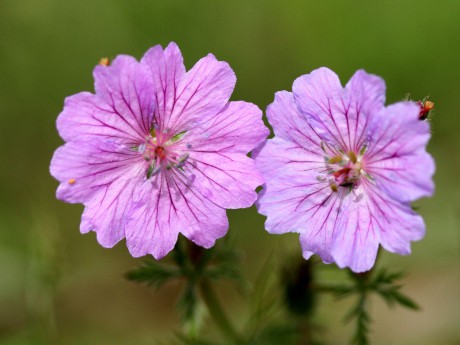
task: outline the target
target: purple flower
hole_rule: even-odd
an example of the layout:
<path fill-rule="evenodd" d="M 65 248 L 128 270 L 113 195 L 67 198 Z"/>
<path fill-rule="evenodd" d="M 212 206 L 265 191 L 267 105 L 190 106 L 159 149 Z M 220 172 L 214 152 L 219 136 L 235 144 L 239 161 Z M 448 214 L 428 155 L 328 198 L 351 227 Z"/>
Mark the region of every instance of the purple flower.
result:
<path fill-rule="evenodd" d="M 410 254 L 410 242 L 423 238 L 425 227 L 423 219 L 412 210 L 410 202 L 421 197 L 432 195 L 434 188 L 432 178 L 435 168 L 433 160 L 425 149 L 430 136 L 429 123 L 419 120 L 419 108 L 415 102 L 401 102 L 385 107 L 385 85 L 383 79 L 359 70 L 343 88 L 336 74 L 327 68 L 321 68 L 298 78 L 293 85 L 293 93 L 283 91 L 276 93 L 275 100 L 267 109 L 267 115 L 276 135 L 256 153 L 256 165 L 263 174 L 266 183 L 258 202 L 259 212 L 267 216 L 266 229 L 271 233 L 299 232 L 304 257 L 308 259 L 313 254 L 319 254 L 325 263 L 336 262 L 338 266 L 351 268 L 355 272 L 366 271 L 373 267 L 379 245 L 391 252 L 402 254 Z"/>
<path fill-rule="evenodd" d="M 81 223 L 81 233 L 96 231 L 98 243 L 105 247 L 112 247 L 124 237 L 131 254 L 136 257 L 151 254 L 158 260 L 174 248 L 179 232 L 199 245 L 207 248 L 226 233 L 228 226 L 226 209 L 250 207 L 257 198 L 255 188 L 263 183 L 261 175 L 256 171 L 254 161 L 245 155 L 264 140 L 269 132 L 262 122 L 262 114 L 258 106 L 245 102 L 228 102 L 236 81 L 234 73 L 227 63 L 219 61 L 211 54 L 199 60 L 191 70 L 186 72 L 180 50 L 174 42 L 165 49 L 158 45 L 150 49 L 139 62 L 129 56 L 118 56 L 110 66 L 100 65 L 94 69 L 95 93 L 82 92 L 67 98 L 62 112 L 57 119 L 57 128 L 66 144 L 57 149 L 51 163 L 51 174 L 60 182 L 56 198 L 72 203 L 83 203 L 85 207 Z"/>

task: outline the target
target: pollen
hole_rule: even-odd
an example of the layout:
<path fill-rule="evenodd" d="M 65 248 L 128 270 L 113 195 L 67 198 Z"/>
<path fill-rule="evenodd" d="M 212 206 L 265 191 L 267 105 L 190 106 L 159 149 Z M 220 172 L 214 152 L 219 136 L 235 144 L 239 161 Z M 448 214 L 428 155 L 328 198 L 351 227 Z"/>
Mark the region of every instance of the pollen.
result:
<path fill-rule="evenodd" d="M 108 59 L 110 58 L 104 57 L 100 59 L 98 63 L 99 65 L 104 66 L 109 66 L 110 64 L 110 60 Z"/>
<path fill-rule="evenodd" d="M 357 162 L 357 158 L 354 152 L 353 151 L 349 151 L 348 154 L 348 156 L 350 160 L 352 163 L 356 163 Z"/>
<path fill-rule="evenodd" d="M 339 156 L 333 156 L 335 157 L 331 157 L 328 161 L 330 164 L 334 164 L 342 162 L 343 158 Z"/>
<path fill-rule="evenodd" d="M 335 183 L 331 183 L 330 186 L 331 190 L 334 192 L 338 192 L 338 188 L 336 184 Z"/>
<path fill-rule="evenodd" d="M 77 181 L 73 178 L 72 178 L 68 180 L 68 184 L 72 185 Z"/>

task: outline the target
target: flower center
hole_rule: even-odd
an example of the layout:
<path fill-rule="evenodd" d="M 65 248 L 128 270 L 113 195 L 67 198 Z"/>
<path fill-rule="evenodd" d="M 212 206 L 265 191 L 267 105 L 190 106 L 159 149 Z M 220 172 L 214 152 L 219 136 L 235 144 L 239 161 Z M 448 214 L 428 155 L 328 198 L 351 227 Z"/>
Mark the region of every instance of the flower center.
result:
<path fill-rule="evenodd" d="M 363 175 L 367 176 L 363 169 L 362 158 L 366 148 L 364 147 L 359 153 L 358 155 L 352 151 L 345 153 L 339 150 L 334 152 L 335 154 L 331 156 L 327 154 L 326 150 L 324 150 L 326 154 L 325 158 L 326 168 L 326 174 L 321 177 L 320 179 L 328 182 L 332 191 L 337 192 L 340 187 L 351 189 L 360 184 L 361 176 Z M 333 151 L 327 150 L 331 152 Z"/>
<path fill-rule="evenodd" d="M 189 156 L 188 152 L 183 152 L 189 147 L 179 143 L 185 133 L 185 131 L 174 136 L 170 135 L 167 133 L 159 133 L 154 128 L 146 138 L 145 142 L 137 147 L 138 152 L 142 154 L 143 157 L 148 164 L 147 171 L 147 178 L 150 178 L 165 170 L 177 169 L 183 172 L 183 168 Z"/>

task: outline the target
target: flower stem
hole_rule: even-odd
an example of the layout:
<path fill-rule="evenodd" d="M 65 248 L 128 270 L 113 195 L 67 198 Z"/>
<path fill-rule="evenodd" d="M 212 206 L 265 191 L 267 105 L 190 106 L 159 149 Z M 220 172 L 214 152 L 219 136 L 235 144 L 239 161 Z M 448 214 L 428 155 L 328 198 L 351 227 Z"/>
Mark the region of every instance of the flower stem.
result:
<path fill-rule="evenodd" d="M 222 332 L 235 344 L 242 344 L 241 338 L 237 333 L 227 317 L 224 312 L 212 288 L 209 283 L 206 279 L 201 279 L 200 286 L 201 294 L 206 305 L 213 319 L 216 323 Z"/>

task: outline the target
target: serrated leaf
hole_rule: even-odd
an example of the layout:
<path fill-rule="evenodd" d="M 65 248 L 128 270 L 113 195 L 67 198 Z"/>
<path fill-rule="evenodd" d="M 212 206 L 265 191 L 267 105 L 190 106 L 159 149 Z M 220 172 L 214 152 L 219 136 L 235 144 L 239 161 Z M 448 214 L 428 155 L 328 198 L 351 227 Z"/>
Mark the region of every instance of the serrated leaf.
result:
<path fill-rule="evenodd" d="M 418 310 L 421 308 L 416 304 L 417 303 L 407 296 L 404 295 L 397 291 L 394 291 L 392 294 L 393 297 L 396 302 L 401 305 L 407 308 L 414 310 Z"/>
<path fill-rule="evenodd" d="M 152 286 L 158 289 L 170 280 L 181 275 L 181 273 L 176 267 L 172 266 L 168 266 L 160 264 L 154 261 L 144 261 L 142 265 L 137 268 L 127 272 L 125 275 L 126 279 L 140 283 L 143 283 L 149 286 Z"/>

